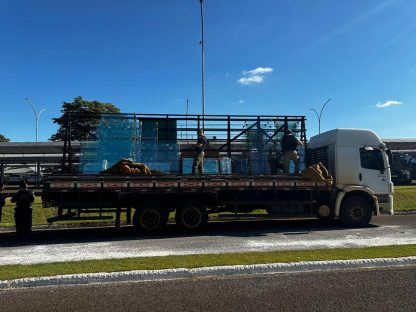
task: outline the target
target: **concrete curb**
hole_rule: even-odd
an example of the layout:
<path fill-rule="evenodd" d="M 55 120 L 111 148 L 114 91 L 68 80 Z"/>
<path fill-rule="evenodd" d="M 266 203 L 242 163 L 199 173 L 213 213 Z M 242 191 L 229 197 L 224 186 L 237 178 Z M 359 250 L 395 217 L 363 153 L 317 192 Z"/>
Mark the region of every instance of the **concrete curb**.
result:
<path fill-rule="evenodd" d="M 416 211 L 404 211 L 400 212 L 395 212 L 394 215 L 411 215 L 416 214 Z"/>
<path fill-rule="evenodd" d="M 350 269 L 399 266 L 412 265 L 416 265 L 416 255 L 411 257 L 344 260 L 322 261 L 315 261 L 284 263 L 226 266 L 206 267 L 191 269 L 183 268 L 159 270 L 142 270 L 107 273 L 95 273 L 81 274 L 63 275 L 48 277 L 28 278 L 0 281 L 0 290 L 28 287 L 89 284 L 118 282 L 145 281 L 152 281 L 174 279 L 187 279 L 195 277 L 234 275 L 260 274 L 271 273 L 287 273 Z"/>

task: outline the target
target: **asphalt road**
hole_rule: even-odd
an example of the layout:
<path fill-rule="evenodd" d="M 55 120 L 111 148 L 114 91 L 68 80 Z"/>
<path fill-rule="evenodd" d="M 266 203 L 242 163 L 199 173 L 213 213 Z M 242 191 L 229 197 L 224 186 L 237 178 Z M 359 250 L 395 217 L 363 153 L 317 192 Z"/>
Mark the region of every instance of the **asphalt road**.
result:
<path fill-rule="evenodd" d="M 163 235 L 146 237 L 135 235 L 132 227 L 125 227 L 118 229 L 111 227 L 105 227 L 90 229 L 40 230 L 34 231 L 32 237 L 26 240 L 19 240 L 14 233 L 0 233 L 0 264 L 27 264 L 48 262 L 114 258 L 216 253 L 263 251 L 280 250 L 309 249 L 343 247 L 356 247 L 409 244 L 416 244 L 416 214 L 390 216 L 386 215 L 375 217 L 369 227 L 358 229 L 343 228 L 340 224 L 324 225 L 316 220 L 285 220 L 224 222 L 210 223 L 207 228 L 197 233 L 186 233 L 180 232 L 175 225 L 169 225 Z"/>
<path fill-rule="evenodd" d="M 415 291 L 416 287 L 416 267 L 397 267 L 395 268 L 320 272 L 289 274 L 273 274 L 242 276 L 228 276 L 212 278 L 201 278 L 147 282 L 117 283 L 97 285 L 75 286 L 42 287 L 25 289 L 15 289 L 0 291 L 0 312 L 23 311 L 124 311 L 292 311 L 415 311 L 416 301 Z"/>

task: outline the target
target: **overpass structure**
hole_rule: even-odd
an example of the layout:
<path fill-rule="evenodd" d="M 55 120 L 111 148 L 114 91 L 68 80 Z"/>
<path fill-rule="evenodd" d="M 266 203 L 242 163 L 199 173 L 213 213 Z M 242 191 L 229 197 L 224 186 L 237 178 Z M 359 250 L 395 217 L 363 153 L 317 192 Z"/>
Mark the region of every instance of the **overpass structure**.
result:
<path fill-rule="evenodd" d="M 19 172 L 23 173 L 25 169 L 31 168 L 36 173 L 37 181 L 40 181 L 40 176 L 41 172 L 51 170 L 60 167 L 62 163 L 62 158 L 64 147 L 64 143 L 60 141 L 58 142 L 4 142 L 0 143 L 0 179 L 4 180 L 5 177 L 8 173 Z M 79 144 L 75 141 L 73 145 L 74 159 L 79 155 Z"/>
<path fill-rule="evenodd" d="M 407 139 L 382 139 L 382 140 L 393 153 L 416 153 L 416 138 L 411 138 Z"/>

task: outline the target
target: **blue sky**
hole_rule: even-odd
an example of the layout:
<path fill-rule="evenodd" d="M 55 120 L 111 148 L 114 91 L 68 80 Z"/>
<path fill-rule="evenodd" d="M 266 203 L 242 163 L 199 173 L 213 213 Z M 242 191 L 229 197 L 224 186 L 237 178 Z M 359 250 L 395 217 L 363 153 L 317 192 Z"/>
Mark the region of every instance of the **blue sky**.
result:
<path fill-rule="evenodd" d="M 204 0 L 205 36 L 206 114 L 238 114 L 307 115 L 308 138 L 318 132 L 318 121 L 311 108 L 319 109 L 328 98 L 332 99 L 324 110 L 321 127 L 322 131 L 338 128 L 373 128 L 382 138 L 397 138 L 416 137 L 415 113 L 416 91 L 416 0 L 353 0 L 349 1 L 317 0 Z M 0 35 L 1 39 L 0 66 L 0 132 L 14 141 L 35 141 L 35 117 L 24 97 L 28 97 L 38 110 L 47 108 L 40 118 L 39 141 L 47 140 L 56 129 L 51 119 L 60 115 L 61 103 L 82 95 L 86 99 L 113 103 L 127 113 L 185 113 L 185 100 L 189 98 L 189 113 L 201 113 L 201 86 L 200 5 L 198 0 L 70 0 L 0 0 Z"/>

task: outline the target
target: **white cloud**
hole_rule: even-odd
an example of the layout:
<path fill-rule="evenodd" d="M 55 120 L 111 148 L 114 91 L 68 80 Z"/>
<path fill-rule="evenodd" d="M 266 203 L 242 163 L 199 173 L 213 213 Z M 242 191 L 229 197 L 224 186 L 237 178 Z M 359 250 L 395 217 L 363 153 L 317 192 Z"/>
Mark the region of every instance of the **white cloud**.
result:
<path fill-rule="evenodd" d="M 376 104 L 376 107 L 381 108 L 383 108 L 395 105 L 399 105 L 403 104 L 403 102 L 391 100 L 387 101 L 383 103 L 379 102 Z"/>
<path fill-rule="evenodd" d="M 251 70 L 247 71 L 243 71 L 244 76 L 245 75 L 249 75 L 251 76 L 263 74 L 273 72 L 273 68 L 267 67 L 258 67 L 258 68 Z"/>
<path fill-rule="evenodd" d="M 241 105 L 245 103 L 245 100 L 241 99 L 239 100 L 233 101 L 229 103 L 226 104 L 226 106 L 234 106 Z"/>
<path fill-rule="evenodd" d="M 259 84 L 263 82 L 264 80 L 265 74 L 267 74 L 273 72 L 273 68 L 267 67 L 258 67 L 256 68 L 251 70 L 245 71 L 243 71 L 243 77 L 242 77 L 237 81 L 242 85 L 248 85 Z"/>
<path fill-rule="evenodd" d="M 248 77 L 243 77 L 238 80 L 239 83 L 243 85 L 249 85 L 262 83 L 264 79 L 264 76 L 256 75 Z"/>

